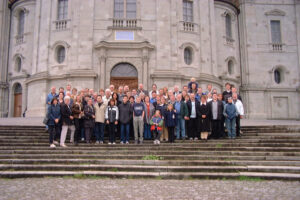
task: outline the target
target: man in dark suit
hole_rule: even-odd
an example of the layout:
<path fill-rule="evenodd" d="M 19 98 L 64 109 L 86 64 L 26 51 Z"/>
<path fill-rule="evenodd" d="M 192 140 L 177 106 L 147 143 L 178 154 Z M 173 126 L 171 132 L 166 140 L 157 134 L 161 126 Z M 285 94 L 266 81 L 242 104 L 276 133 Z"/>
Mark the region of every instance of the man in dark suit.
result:
<path fill-rule="evenodd" d="M 215 92 L 213 95 L 213 100 L 208 103 L 209 108 L 211 112 L 211 123 L 212 133 L 210 137 L 210 138 L 217 139 L 221 137 L 222 131 L 222 126 L 223 108 L 223 103 L 217 99 L 217 95 Z"/>
<path fill-rule="evenodd" d="M 70 104 L 70 98 L 69 96 L 65 96 L 64 99 L 64 104 L 61 105 L 61 110 L 62 128 L 60 142 L 60 146 L 64 147 L 68 147 L 65 144 L 66 137 L 68 129 L 70 129 L 71 133 L 70 141 L 73 142 L 74 140 L 74 134 L 75 130 L 74 121 L 73 123 L 74 118 L 72 112 L 72 110 Z"/>
<path fill-rule="evenodd" d="M 200 134 L 198 130 L 198 124 L 199 126 L 198 119 L 198 113 L 200 109 L 200 105 L 199 101 L 195 99 L 195 94 L 193 93 L 190 94 L 190 99 L 187 103 L 188 111 L 189 115 L 188 126 L 188 136 L 190 139 L 191 140 L 198 140 L 198 139 L 200 136 Z"/>

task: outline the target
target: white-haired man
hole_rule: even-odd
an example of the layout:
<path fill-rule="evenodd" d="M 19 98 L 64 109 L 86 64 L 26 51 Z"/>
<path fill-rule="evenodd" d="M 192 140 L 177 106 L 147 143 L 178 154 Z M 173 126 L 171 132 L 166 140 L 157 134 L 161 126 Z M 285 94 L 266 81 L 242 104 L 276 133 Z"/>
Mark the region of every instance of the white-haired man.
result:
<path fill-rule="evenodd" d="M 112 94 L 110 89 L 106 89 L 105 92 L 105 94 L 102 99 L 103 99 L 103 101 L 107 106 L 109 101 L 110 101 L 111 97 Z"/>
<path fill-rule="evenodd" d="M 63 147 L 67 147 L 65 144 L 66 137 L 68 129 L 70 129 L 71 133 L 70 142 L 73 142 L 74 140 L 74 136 L 75 128 L 73 120 L 74 120 L 73 114 L 72 111 L 70 104 L 70 98 L 69 96 L 65 96 L 64 99 L 64 104 L 61 105 L 61 110 L 62 128 L 60 142 L 60 146 Z"/>

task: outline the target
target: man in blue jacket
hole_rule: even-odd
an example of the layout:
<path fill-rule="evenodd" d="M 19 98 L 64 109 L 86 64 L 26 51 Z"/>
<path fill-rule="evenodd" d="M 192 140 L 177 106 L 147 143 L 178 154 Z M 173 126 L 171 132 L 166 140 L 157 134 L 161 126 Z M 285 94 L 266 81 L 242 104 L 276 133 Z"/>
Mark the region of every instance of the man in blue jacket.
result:
<path fill-rule="evenodd" d="M 230 97 L 228 98 L 228 102 L 225 106 L 224 109 L 224 113 L 223 113 L 225 117 L 226 127 L 228 131 L 228 138 L 231 139 L 235 139 L 236 137 L 236 126 L 235 128 L 236 122 L 237 110 L 235 104 L 232 103 L 232 97 Z"/>

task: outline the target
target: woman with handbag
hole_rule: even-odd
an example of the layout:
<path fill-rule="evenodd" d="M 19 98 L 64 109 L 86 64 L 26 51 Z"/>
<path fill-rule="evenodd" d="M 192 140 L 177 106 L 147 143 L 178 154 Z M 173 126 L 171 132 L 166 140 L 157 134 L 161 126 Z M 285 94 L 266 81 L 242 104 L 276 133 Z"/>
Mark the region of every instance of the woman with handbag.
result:
<path fill-rule="evenodd" d="M 60 110 L 60 106 L 58 105 L 58 101 L 56 97 L 54 97 L 51 102 L 51 104 L 48 108 L 48 122 L 47 122 L 49 134 L 49 138 L 50 148 L 55 148 L 56 146 L 54 145 L 58 145 L 58 142 L 54 140 L 56 135 L 59 135 L 60 133 L 60 124 L 59 126 L 61 115 Z"/>

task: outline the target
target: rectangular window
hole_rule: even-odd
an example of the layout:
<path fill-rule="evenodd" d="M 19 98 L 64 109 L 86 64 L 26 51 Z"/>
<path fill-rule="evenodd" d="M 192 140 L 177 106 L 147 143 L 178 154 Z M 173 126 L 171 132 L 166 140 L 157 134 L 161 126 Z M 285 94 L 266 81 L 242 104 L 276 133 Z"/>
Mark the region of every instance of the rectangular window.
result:
<path fill-rule="evenodd" d="M 59 0 L 58 3 L 58 20 L 64 20 L 68 18 L 68 0 Z"/>
<path fill-rule="evenodd" d="M 124 17 L 124 0 L 114 0 L 114 18 L 121 19 L 125 18 Z"/>
<path fill-rule="evenodd" d="M 24 30 L 25 18 L 25 13 L 24 11 L 20 11 L 19 15 L 18 30 L 18 35 L 21 36 L 24 34 Z"/>
<path fill-rule="evenodd" d="M 183 0 L 183 21 L 188 22 L 193 22 L 193 2 L 189 0 Z"/>
<path fill-rule="evenodd" d="M 126 18 L 129 19 L 136 19 L 136 0 L 127 0 L 126 3 Z"/>
<path fill-rule="evenodd" d="M 280 44 L 282 43 L 281 32 L 281 28 L 280 21 L 278 20 L 271 20 L 271 35 L 272 43 L 275 44 Z"/>

